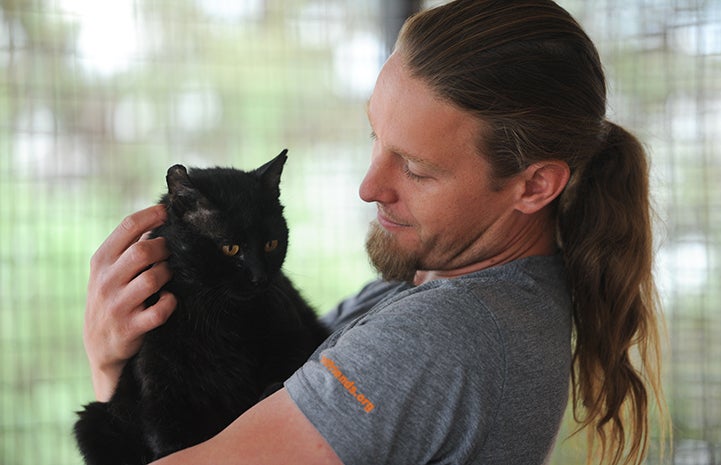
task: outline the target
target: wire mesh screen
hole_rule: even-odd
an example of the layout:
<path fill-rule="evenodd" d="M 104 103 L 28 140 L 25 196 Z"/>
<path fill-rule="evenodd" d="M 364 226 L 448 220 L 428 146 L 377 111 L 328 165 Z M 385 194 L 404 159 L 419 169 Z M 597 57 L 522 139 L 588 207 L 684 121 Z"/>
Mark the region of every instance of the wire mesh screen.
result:
<path fill-rule="evenodd" d="M 666 391 L 674 424 L 675 447 L 671 455 L 675 464 L 721 464 L 721 228 L 721 49 L 721 2 L 686 0 L 662 1 L 607 1 L 578 3 L 573 9 L 599 47 L 610 81 L 610 117 L 633 130 L 645 142 L 652 160 L 652 187 L 659 219 L 657 227 L 657 277 L 664 305 L 670 339 L 669 349 L 666 353 Z"/>
<path fill-rule="evenodd" d="M 79 464 L 71 434 L 75 410 L 93 397 L 82 347 L 82 325 L 89 256 L 127 213 L 154 203 L 165 188 L 164 174 L 169 165 L 256 167 L 286 147 L 290 150 L 281 190 L 292 234 L 286 272 L 321 312 L 372 277 L 363 252 L 363 238 L 371 210 L 357 199 L 356 190 L 368 162 L 369 146 L 364 106 L 385 53 L 383 2 L 340 0 L 254 0 L 231 2 L 216 0 L 0 0 L 0 262 L 0 464 Z M 611 117 L 635 132 L 647 143 L 653 160 L 654 189 L 659 216 L 659 275 L 670 333 L 666 386 L 675 425 L 676 447 L 671 458 L 678 464 L 721 464 L 721 191 L 721 2 L 693 0 L 560 1 L 578 17 L 600 49 L 611 84 Z M 560 442 L 552 463 L 576 464 L 585 457 L 573 440 Z"/>

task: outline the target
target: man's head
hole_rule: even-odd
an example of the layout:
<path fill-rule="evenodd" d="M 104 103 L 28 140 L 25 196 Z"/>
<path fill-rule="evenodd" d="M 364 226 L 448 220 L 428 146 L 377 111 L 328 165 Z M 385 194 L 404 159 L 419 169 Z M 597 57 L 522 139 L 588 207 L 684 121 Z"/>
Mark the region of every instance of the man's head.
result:
<path fill-rule="evenodd" d="M 369 235 L 368 249 L 372 262 L 387 279 L 411 280 L 416 270 L 464 270 L 480 262 L 488 266 L 533 253 L 550 253 L 549 249 L 535 248 L 534 235 L 554 236 L 555 199 L 563 192 L 570 175 L 581 168 L 599 148 L 605 135 L 605 84 L 596 49 L 578 25 L 562 8 L 547 0 L 494 1 L 484 0 L 460 0 L 414 15 L 403 27 L 395 51 L 382 70 L 368 106 L 369 119 L 376 136 L 371 166 L 360 190 L 362 199 L 378 203 L 379 213 Z"/>
<path fill-rule="evenodd" d="M 485 154 L 479 153 L 477 139 L 488 130 L 477 117 L 441 98 L 423 81 L 412 76 L 401 54 L 395 53 L 384 65 L 368 105 L 368 117 L 374 136 L 371 165 L 360 189 L 361 198 L 369 202 L 377 202 L 378 218 L 372 223 L 367 245 L 371 261 L 386 279 L 411 281 L 418 270 L 435 270 L 457 275 L 477 268 L 480 262 L 488 266 L 523 256 L 538 247 L 539 237 L 547 227 L 551 218 L 542 211 L 562 190 L 568 178 L 568 166 L 555 160 L 540 162 L 501 183 L 495 179 Z"/>
<path fill-rule="evenodd" d="M 436 97 L 424 82 L 411 77 L 400 55 L 394 54 L 383 67 L 367 108 L 374 139 L 371 165 L 360 189 L 361 198 L 378 204 L 378 219 L 372 224 L 368 244 L 368 250 L 371 260 L 387 279 L 411 280 L 417 269 L 435 269 L 445 267 L 447 263 L 464 260 L 465 249 L 479 237 L 500 214 L 499 206 L 504 193 L 490 190 L 488 168 L 483 158 L 476 154 L 475 140 L 481 128 L 480 122 L 465 112 Z M 477 205 L 471 210 L 467 209 L 470 204 Z"/>

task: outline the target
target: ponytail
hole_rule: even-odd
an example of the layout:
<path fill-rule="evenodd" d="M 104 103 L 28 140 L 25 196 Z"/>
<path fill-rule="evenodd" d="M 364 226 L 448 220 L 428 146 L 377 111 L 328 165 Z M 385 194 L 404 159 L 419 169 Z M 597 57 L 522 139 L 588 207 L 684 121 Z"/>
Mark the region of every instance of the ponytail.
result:
<path fill-rule="evenodd" d="M 662 397 L 659 369 L 660 351 L 657 317 L 658 302 L 652 274 L 652 222 L 649 202 L 648 165 L 643 147 L 634 136 L 613 123 L 606 123 L 608 128 L 606 139 L 599 153 L 577 170 L 560 200 L 558 220 L 559 238 L 572 292 L 574 329 L 572 384 L 574 415 L 581 428 L 590 427 L 589 463 L 594 450 L 593 439 L 598 437 L 602 462 L 630 464 L 640 463 L 648 450 L 649 428 L 648 414 L 650 393 L 660 404 Z M 640 366 L 633 366 L 636 360 L 640 361 Z M 646 385 L 651 387 L 651 393 L 647 392 Z M 640 357 L 634 357 L 635 350 Z"/>

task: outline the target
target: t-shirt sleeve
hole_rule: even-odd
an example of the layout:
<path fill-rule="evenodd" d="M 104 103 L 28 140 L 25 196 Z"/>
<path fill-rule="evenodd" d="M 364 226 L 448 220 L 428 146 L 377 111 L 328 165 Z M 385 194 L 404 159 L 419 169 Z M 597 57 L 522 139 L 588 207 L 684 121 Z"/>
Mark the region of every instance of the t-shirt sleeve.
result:
<path fill-rule="evenodd" d="M 495 407 L 502 394 L 505 365 L 502 341 L 494 319 L 472 295 L 432 291 L 417 293 L 390 303 L 381 310 L 358 321 L 339 335 L 332 345 L 322 348 L 285 384 L 292 399 L 333 448 L 345 465 L 374 463 L 419 464 L 435 461 L 442 463 L 462 463 L 479 451 L 495 413 Z"/>
<path fill-rule="evenodd" d="M 342 301 L 335 307 L 325 313 L 321 319 L 323 323 L 333 331 L 340 329 L 366 313 L 374 306 L 388 295 L 390 291 L 408 287 L 406 283 L 393 282 L 389 282 L 381 280 L 377 280 L 369 283 L 363 287 L 359 293 Z"/>

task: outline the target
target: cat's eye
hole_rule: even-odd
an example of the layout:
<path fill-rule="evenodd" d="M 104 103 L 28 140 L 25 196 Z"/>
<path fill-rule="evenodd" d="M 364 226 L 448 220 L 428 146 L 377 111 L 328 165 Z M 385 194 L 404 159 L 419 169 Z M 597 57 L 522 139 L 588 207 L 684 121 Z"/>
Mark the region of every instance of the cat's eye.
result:
<path fill-rule="evenodd" d="M 270 252 L 274 250 L 278 247 L 278 240 L 271 240 L 267 242 L 266 241 L 264 248 L 265 252 Z"/>
<path fill-rule="evenodd" d="M 240 249 L 239 245 L 234 244 L 232 245 L 223 245 L 221 249 L 224 254 L 228 256 L 233 256 L 237 255 L 240 250 Z"/>

